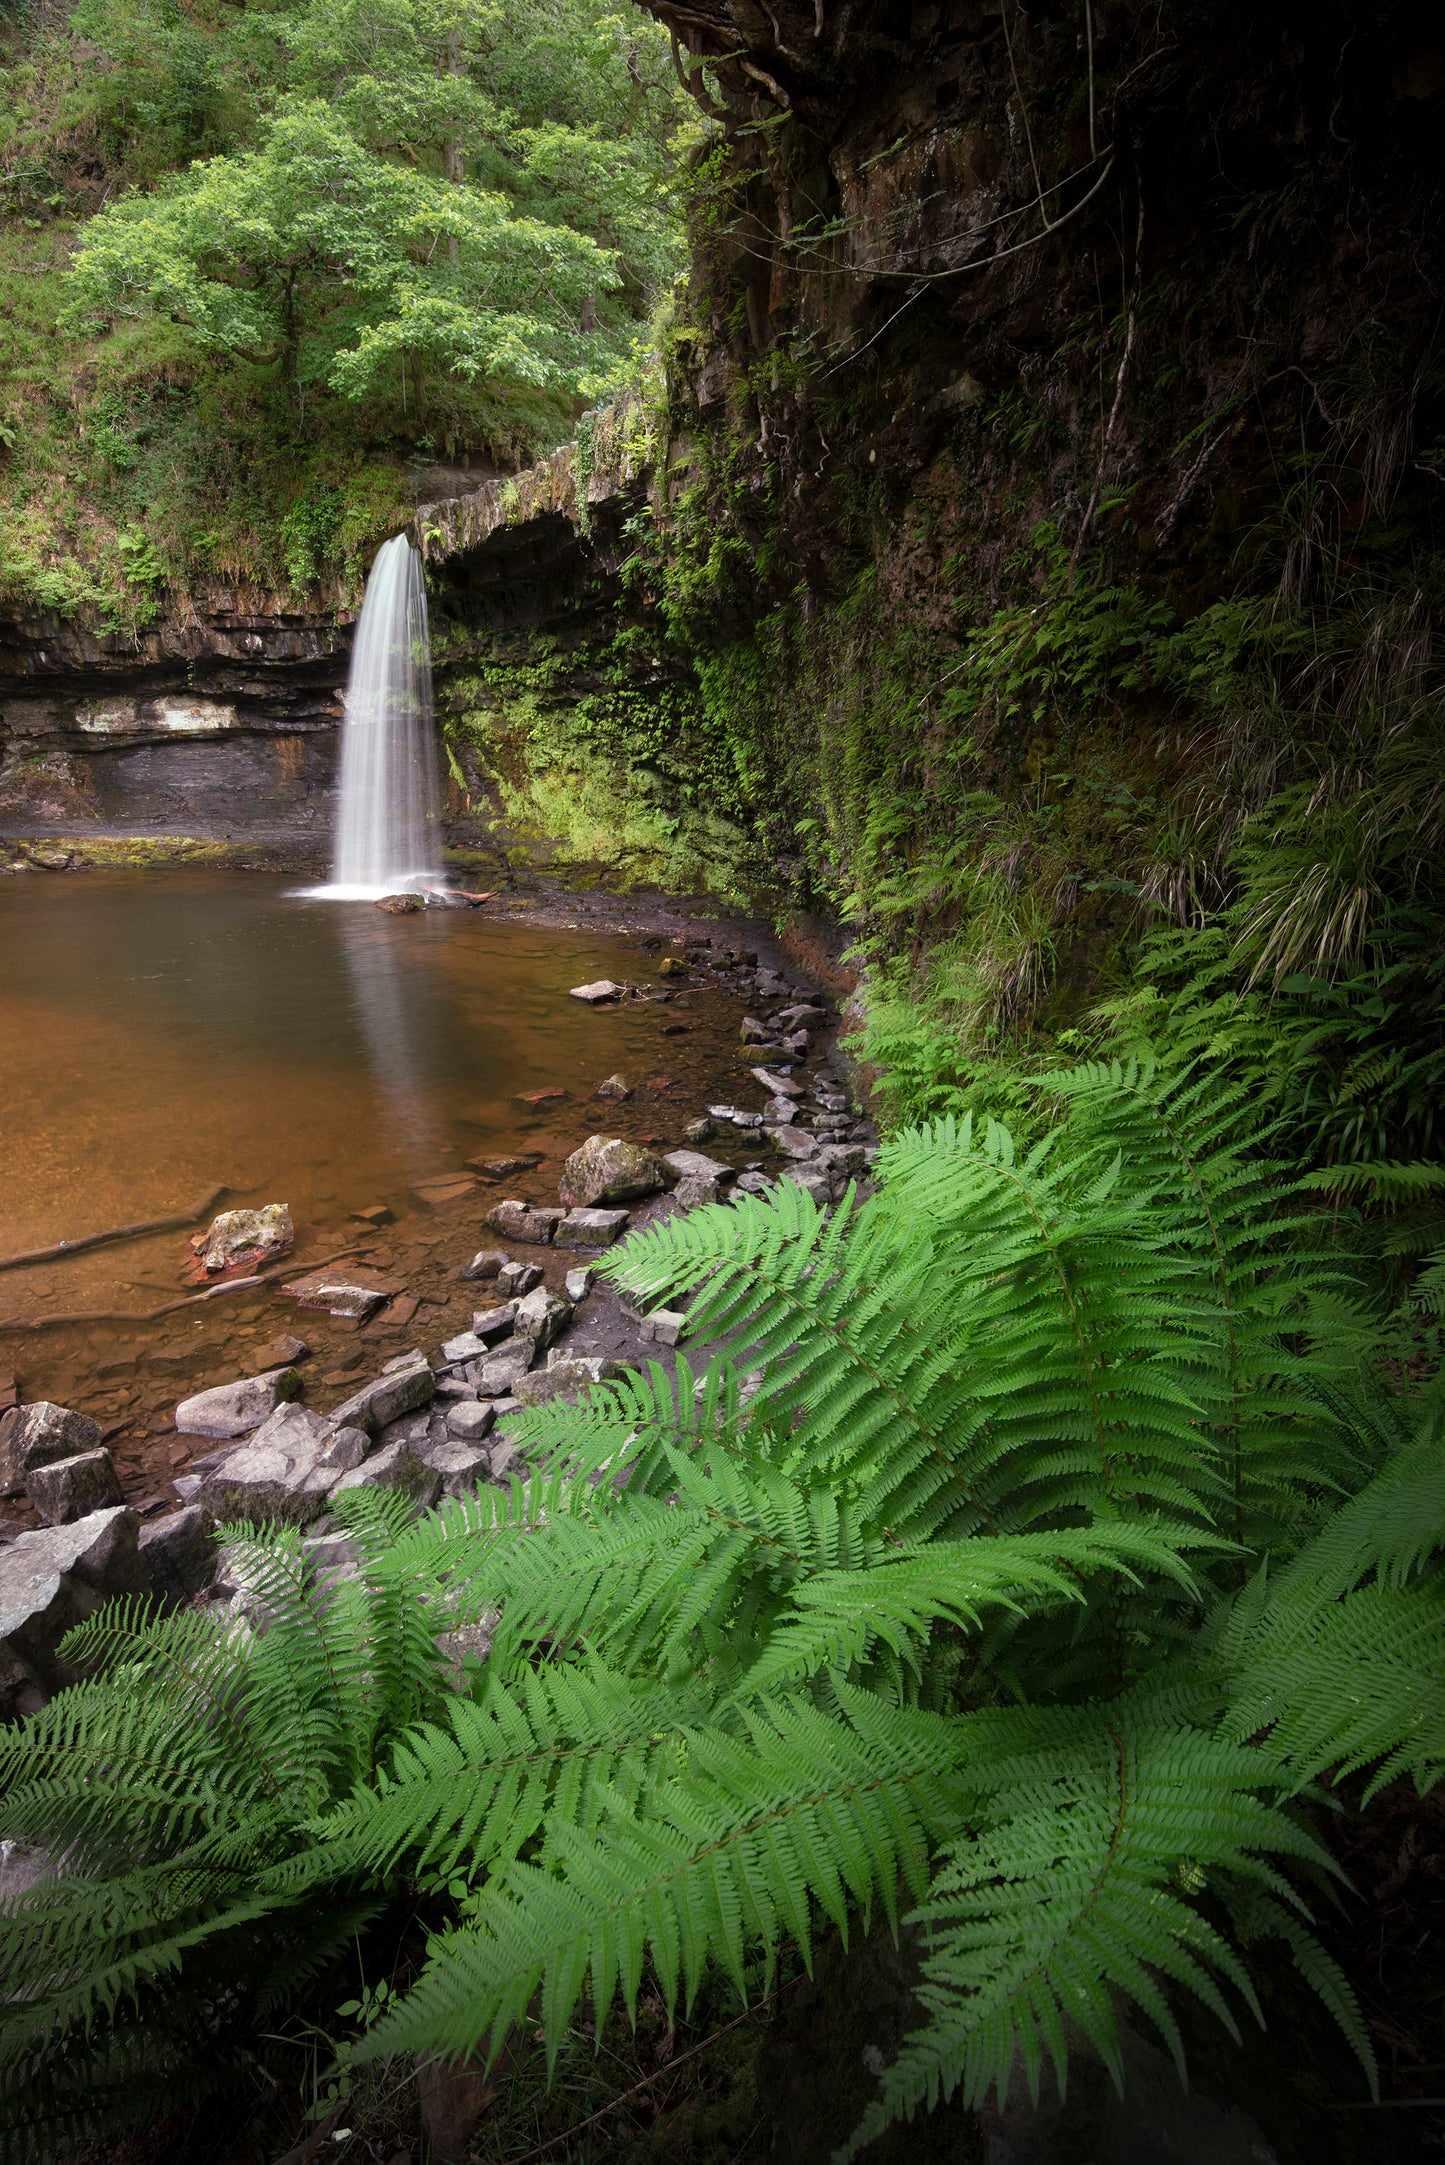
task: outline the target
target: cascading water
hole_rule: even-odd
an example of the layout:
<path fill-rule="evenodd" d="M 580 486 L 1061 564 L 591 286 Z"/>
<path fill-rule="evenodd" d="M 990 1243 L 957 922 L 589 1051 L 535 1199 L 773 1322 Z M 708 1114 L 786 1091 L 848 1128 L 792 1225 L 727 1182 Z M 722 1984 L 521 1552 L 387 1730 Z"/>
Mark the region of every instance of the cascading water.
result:
<path fill-rule="evenodd" d="M 341 747 L 339 808 L 330 885 L 312 892 L 340 899 L 365 899 L 439 883 L 437 762 L 433 726 L 427 609 L 421 558 L 404 536 L 396 536 L 379 549 L 368 580 L 352 651 Z"/>

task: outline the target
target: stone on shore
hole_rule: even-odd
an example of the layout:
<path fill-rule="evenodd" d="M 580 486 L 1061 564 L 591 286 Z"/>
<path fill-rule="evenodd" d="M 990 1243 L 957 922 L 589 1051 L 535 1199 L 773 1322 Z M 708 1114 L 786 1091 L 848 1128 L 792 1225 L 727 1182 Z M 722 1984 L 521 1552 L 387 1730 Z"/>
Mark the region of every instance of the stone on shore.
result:
<path fill-rule="evenodd" d="M 687 1318 L 684 1312 L 659 1309 L 644 1317 L 641 1324 L 640 1335 L 643 1341 L 670 1347 L 676 1346 L 686 1326 Z"/>
<path fill-rule="evenodd" d="M 678 1180 L 699 1176 L 724 1181 L 732 1177 L 733 1169 L 723 1162 L 712 1158 L 701 1152 L 687 1149 L 680 1149 L 667 1153 L 661 1162 Z"/>
<path fill-rule="evenodd" d="M 505 1251 L 493 1250 L 483 1250 L 474 1255 L 470 1262 L 461 1269 L 462 1279 L 483 1281 L 496 1279 L 509 1260 Z"/>
<path fill-rule="evenodd" d="M 798 1107 L 795 1101 L 785 1097 L 780 1096 L 771 1099 L 764 1113 L 764 1126 L 787 1126 L 795 1122 L 798 1116 Z"/>
<path fill-rule="evenodd" d="M 540 1266 L 519 1260 L 511 1260 L 498 1275 L 498 1288 L 509 1296 L 519 1296 L 525 1294 L 542 1281 L 544 1274 Z M 560 1211 L 557 1215 L 559 1223 L 562 1215 Z"/>
<path fill-rule="evenodd" d="M 804 1094 L 804 1086 L 790 1076 L 784 1075 L 780 1071 L 761 1067 L 754 1067 L 750 1071 L 755 1079 L 774 1095 L 792 1099 L 800 1099 Z"/>
<path fill-rule="evenodd" d="M 199 1244 L 202 1266 L 213 1273 L 274 1259 L 290 1251 L 294 1243 L 294 1227 L 288 1205 L 270 1204 L 258 1209 L 237 1209 L 217 1214 Z"/>
<path fill-rule="evenodd" d="M 156 1592 L 166 1602 L 177 1607 L 189 1601 L 213 1580 L 217 1563 L 217 1550 L 211 1518 L 204 1508 L 193 1504 L 140 1527 L 139 1552 L 142 1564 L 148 1569 Z"/>
<path fill-rule="evenodd" d="M 139 1554 L 137 1514 L 123 1505 L 88 1515 L 72 1524 L 24 1533 L 0 1551 L 0 1716 L 15 1718 L 33 1712 L 75 1675 L 55 1652 L 66 1633 L 114 1596 L 150 1591 L 150 1575 Z"/>
<path fill-rule="evenodd" d="M 784 1177 L 800 1187 L 820 1208 L 832 1200 L 829 1178 L 812 1165 L 805 1163 L 789 1164 L 785 1169 Z"/>
<path fill-rule="evenodd" d="M 480 1398 L 497 1399 L 511 1396 L 519 1381 L 531 1367 L 535 1350 L 532 1340 L 524 1340 L 479 1364 L 471 1373 Z"/>
<path fill-rule="evenodd" d="M 759 1169 L 749 1169 L 739 1175 L 736 1185 L 740 1193 L 755 1196 L 765 1196 L 771 1192 L 775 1184 L 774 1179 Z"/>
<path fill-rule="evenodd" d="M 249 1441 L 228 1454 L 207 1475 L 190 1501 L 207 1511 L 217 1524 L 254 1523 L 307 1524 L 324 1510 L 330 1489 L 339 1476 L 339 1469 L 317 1465 L 324 1447 L 331 1442 L 332 1428 L 322 1417 L 297 1406 L 284 1406 L 275 1413 Z"/>
<path fill-rule="evenodd" d="M 568 1356 L 564 1354 L 553 1360 L 545 1370 L 534 1371 L 519 1380 L 516 1396 L 523 1407 L 530 1408 L 556 1400 L 574 1404 L 598 1383 L 620 1375 L 625 1371 L 617 1361 L 601 1356 Z"/>
<path fill-rule="evenodd" d="M 66 1525 L 100 1510 L 123 1504 L 124 1498 L 110 1452 L 101 1447 L 70 1458 L 54 1461 L 32 1470 L 27 1479 L 26 1490 L 28 1500 L 41 1519 L 50 1525 Z"/>
<path fill-rule="evenodd" d="M 570 989 L 570 996 L 591 1005 L 621 998 L 625 994 L 626 987 L 609 979 L 602 979 L 589 984 Z"/>
<path fill-rule="evenodd" d="M 488 1213 L 486 1222 L 497 1232 L 509 1238 L 536 1245 L 550 1244 L 557 1224 L 563 1215 L 563 1211 L 550 1207 L 534 1206 L 521 1199 L 513 1198 L 499 1203 Z"/>
<path fill-rule="evenodd" d="M 514 1328 L 516 1303 L 513 1299 L 492 1310 L 477 1311 L 473 1316 L 472 1335 L 481 1341 L 485 1348 L 491 1349 L 511 1335 Z"/>
<path fill-rule="evenodd" d="M 302 1381 L 295 1368 L 289 1366 L 205 1390 L 179 1403 L 174 1421 L 178 1432 L 226 1440 L 240 1437 L 258 1428 L 280 1405 L 298 1396 Z"/>
<path fill-rule="evenodd" d="M 410 1441 L 398 1439 L 371 1454 L 361 1465 L 337 1480 L 331 1491 L 332 1498 L 357 1487 L 383 1488 L 407 1495 L 420 1509 L 427 1509 L 436 1503 L 442 1491 L 443 1477 L 430 1466 Z"/>
<path fill-rule="evenodd" d="M 8 1409 L 0 1418 L 0 1495 L 13 1496 L 23 1493 L 29 1474 L 37 1468 L 98 1448 L 102 1434 L 99 1424 L 86 1416 L 47 1400 Z"/>
<path fill-rule="evenodd" d="M 406 1365 L 392 1369 L 363 1387 L 332 1412 L 328 1422 L 333 1430 L 352 1425 L 372 1434 L 391 1421 L 430 1402 L 435 1392 L 435 1378 L 423 1355 L 418 1354 L 409 1358 Z"/>
<path fill-rule="evenodd" d="M 625 1203 L 656 1193 L 667 1185 L 663 1167 L 652 1151 L 618 1137 L 591 1136 L 564 1161 L 559 1189 L 561 1200 L 570 1207 Z"/>
<path fill-rule="evenodd" d="M 469 1444 L 479 1443 L 487 1434 L 494 1423 L 495 1409 L 491 1401 L 467 1400 L 453 1405 L 447 1412 L 446 1423 L 448 1435 L 458 1442 Z"/>
<path fill-rule="evenodd" d="M 528 1342 L 538 1354 L 551 1345 L 570 1322 L 573 1313 L 571 1301 L 546 1286 L 539 1286 L 517 1304 L 514 1320 L 514 1329 L 518 1340 Z"/>
<path fill-rule="evenodd" d="M 818 1150 L 817 1139 L 806 1131 L 790 1126 L 781 1126 L 769 1130 L 771 1145 L 783 1155 L 795 1161 L 804 1161 L 812 1158 Z"/>
<path fill-rule="evenodd" d="M 612 1244 L 628 1226 L 629 1214 L 626 1209 L 577 1208 L 569 1211 L 556 1228 L 555 1246 L 578 1248 L 601 1248 Z"/>
<path fill-rule="evenodd" d="M 596 1275 L 595 1267 L 589 1265 L 575 1268 L 567 1272 L 564 1281 L 564 1290 L 568 1298 L 576 1305 L 589 1296 L 592 1290 Z"/>
<path fill-rule="evenodd" d="M 457 1498 L 474 1494 L 477 1488 L 490 1477 L 490 1455 L 487 1450 L 465 1440 L 455 1439 L 418 1446 L 418 1455 L 429 1469 L 440 1478 L 444 1495 Z"/>
<path fill-rule="evenodd" d="M 704 1206 L 724 1202 L 725 1197 L 722 1179 L 712 1174 L 697 1173 L 687 1175 L 679 1180 L 673 1191 L 673 1200 L 679 1211 L 685 1213 Z"/>
<path fill-rule="evenodd" d="M 824 1145 L 817 1151 L 816 1161 L 819 1168 L 832 1178 L 846 1178 L 855 1176 L 864 1170 L 866 1159 L 864 1145 L 853 1143 L 833 1143 Z"/>

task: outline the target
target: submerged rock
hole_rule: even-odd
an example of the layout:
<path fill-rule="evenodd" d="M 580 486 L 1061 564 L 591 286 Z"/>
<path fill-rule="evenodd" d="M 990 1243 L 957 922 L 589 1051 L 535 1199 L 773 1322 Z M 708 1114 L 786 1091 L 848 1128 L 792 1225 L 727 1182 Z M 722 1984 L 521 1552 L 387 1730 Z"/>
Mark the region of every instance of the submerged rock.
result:
<path fill-rule="evenodd" d="M 468 1264 L 462 1267 L 461 1275 L 464 1280 L 484 1281 L 496 1279 L 509 1262 L 506 1252 L 497 1250 L 484 1250 L 476 1253 Z"/>
<path fill-rule="evenodd" d="M 654 1194 L 667 1185 L 662 1164 L 652 1151 L 618 1137 L 591 1136 L 564 1161 L 558 1194 L 568 1207 L 625 1202 Z"/>
<path fill-rule="evenodd" d="M 614 1074 L 599 1084 L 594 1096 L 622 1101 L 630 1098 L 633 1093 L 633 1086 L 620 1074 Z"/>

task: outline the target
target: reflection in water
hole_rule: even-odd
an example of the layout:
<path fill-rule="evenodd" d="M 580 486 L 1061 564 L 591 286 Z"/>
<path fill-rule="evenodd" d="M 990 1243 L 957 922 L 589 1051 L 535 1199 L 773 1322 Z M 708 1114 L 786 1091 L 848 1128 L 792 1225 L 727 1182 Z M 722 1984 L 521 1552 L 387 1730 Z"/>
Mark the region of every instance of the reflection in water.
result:
<path fill-rule="evenodd" d="M 449 1069 L 452 1031 L 432 973 L 419 967 L 414 947 L 403 948 L 392 936 L 392 923 L 346 911 L 333 916 L 351 984 L 353 1012 L 359 1021 L 371 1072 L 391 1135 L 413 1174 L 435 1169 L 444 1140 L 438 1109 L 437 1085 Z"/>

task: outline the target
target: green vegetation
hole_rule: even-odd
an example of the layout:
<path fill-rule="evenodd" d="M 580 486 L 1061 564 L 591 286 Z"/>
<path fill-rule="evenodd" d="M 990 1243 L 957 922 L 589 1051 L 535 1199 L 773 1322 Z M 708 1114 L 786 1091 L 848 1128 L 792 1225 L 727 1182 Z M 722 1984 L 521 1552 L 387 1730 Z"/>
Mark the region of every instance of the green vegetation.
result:
<path fill-rule="evenodd" d="M 318 581 L 354 585 L 378 539 L 406 514 L 406 459 L 518 463 L 563 438 L 586 402 L 629 365 L 649 313 L 677 269 L 683 106 L 660 28 L 594 0 L 543 0 L 521 13 L 470 0 L 385 0 L 187 13 L 162 0 L 83 0 L 62 28 L 12 28 L 0 81 L 0 284 L 4 295 L 0 599 L 136 624 L 208 576 L 314 592 Z"/>
<path fill-rule="evenodd" d="M 971 1113 L 893 1136 L 875 1197 L 822 1215 L 799 1190 L 701 1211 L 638 1235 L 605 1267 L 644 1303 L 684 1301 L 698 1339 L 730 1338 L 697 1392 L 684 1363 L 521 1418 L 532 1480 L 407 1525 L 401 1501 L 350 1500 L 360 1576 L 323 1588 L 293 1533 L 232 1536 L 264 1633 L 119 1606 L 79 1629 L 69 1648 L 97 1672 L 30 1721 L 0 1752 L 9 1830 L 67 1844 L 73 1869 L 24 1899 L 0 1930 L 14 2002 L 4 2037 L 6 2118 L 15 2155 L 45 2156 L 173 2100 L 254 2094 L 256 2067 L 294 2086 L 315 2061 L 317 2017 L 337 2047 L 336 2094 L 396 2056 L 495 2053 L 516 2025 L 539 2029 L 554 2060 L 585 1996 L 600 2028 L 615 1999 L 685 2008 L 701 1990 L 754 1996 L 823 1934 L 911 1915 L 924 1935 L 923 2025 L 891 2068 L 849 2150 L 960 2086 L 970 2101 L 1068 2055 L 1066 2016 L 1116 2069 L 1122 2005 L 1183 2060 L 1179 2002 L 1192 1996 L 1230 2029 L 1260 2013 L 1250 1972 L 1274 1942 L 1326 2004 L 1372 2083 L 1372 2045 L 1348 1984 L 1311 1929 L 1340 1876 L 1302 1801 L 1354 1770 L 1427 1788 L 1445 1772 L 1445 1525 L 1440 1391 L 1387 1396 L 1360 1268 L 1276 1158 L 1257 1091 L 1200 1062 L 1167 1077 L 1125 1058 L 1019 1080 L 1015 1129 Z M 437 1639 L 488 1617 L 491 1652 L 448 1677 Z"/>

